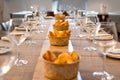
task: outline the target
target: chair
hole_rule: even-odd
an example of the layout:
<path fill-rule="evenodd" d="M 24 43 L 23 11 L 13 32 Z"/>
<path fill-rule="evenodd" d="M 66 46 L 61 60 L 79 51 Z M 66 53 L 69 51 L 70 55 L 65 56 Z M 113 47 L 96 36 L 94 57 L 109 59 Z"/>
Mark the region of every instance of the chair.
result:
<path fill-rule="evenodd" d="M 3 29 L 2 24 L 0 24 L 0 31 L 4 30 Z"/>
<path fill-rule="evenodd" d="M 69 16 L 70 15 L 66 12 L 68 11 L 64 11 L 63 13 L 65 16 Z"/>
<path fill-rule="evenodd" d="M 9 26 L 9 21 L 4 21 L 6 22 L 2 22 L 1 25 L 4 31 L 7 31 Z"/>
<path fill-rule="evenodd" d="M 47 16 L 53 16 L 54 17 L 55 16 L 53 11 L 47 11 Z"/>
<path fill-rule="evenodd" d="M 109 18 L 109 15 L 107 14 L 99 14 L 97 15 L 98 17 L 100 22 L 107 22 Z"/>
<path fill-rule="evenodd" d="M 112 34 L 114 39 L 118 41 L 118 35 L 116 26 L 115 22 L 101 22 L 101 27 L 105 29 L 103 30 L 110 34 Z"/>
<path fill-rule="evenodd" d="M 2 30 L 7 31 L 8 31 L 9 27 L 9 21 L 6 21 L 1 23 Z M 12 24 L 13 29 L 14 29 L 14 25 Z"/>

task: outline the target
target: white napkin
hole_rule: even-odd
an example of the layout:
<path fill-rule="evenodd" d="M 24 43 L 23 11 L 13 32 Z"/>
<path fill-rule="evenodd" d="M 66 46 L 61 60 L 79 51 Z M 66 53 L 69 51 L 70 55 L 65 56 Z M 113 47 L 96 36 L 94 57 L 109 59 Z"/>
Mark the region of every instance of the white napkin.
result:
<path fill-rule="evenodd" d="M 9 34 L 13 35 L 24 35 L 26 33 L 23 31 L 14 31 Z"/>
<path fill-rule="evenodd" d="M 94 24 L 94 22 L 90 20 L 89 21 L 88 19 L 87 24 Z"/>
<path fill-rule="evenodd" d="M 15 30 L 20 31 L 24 31 L 27 30 L 23 27 L 15 27 Z"/>
<path fill-rule="evenodd" d="M 4 37 L 1 37 L 1 40 L 5 41 L 9 41 L 9 40 L 6 36 L 2 36 Z"/>
<path fill-rule="evenodd" d="M 110 51 L 110 53 L 115 54 L 119 54 L 120 56 L 120 49 L 112 49 L 114 50 Z"/>
<path fill-rule="evenodd" d="M 96 34 L 95 37 L 96 40 L 106 40 L 113 39 L 113 36 L 110 34 Z"/>

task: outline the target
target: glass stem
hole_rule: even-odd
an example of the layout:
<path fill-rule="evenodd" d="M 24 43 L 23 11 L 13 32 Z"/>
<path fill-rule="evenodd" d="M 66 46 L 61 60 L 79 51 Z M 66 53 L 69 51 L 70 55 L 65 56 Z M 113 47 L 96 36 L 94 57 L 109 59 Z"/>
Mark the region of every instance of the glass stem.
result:
<path fill-rule="evenodd" d="M 106 53 L 104 53 L 103 56 L 103 77 L 107 80 L 106 77 L 106 67 L 105 69 L 106 65 L 105 66 L 106 58 Z"/>
<path fill-rule="evenodd" d="M 19 61 L 19 55 L 20 57 L 18 49 L 18 44 L 16 47 L 17 58 Z"/>
<path fill-rule="evenodd" d="M 103 55 L 103 71 L 105 71 L 105 67 L 106 55 Z"/>
<path fill-rule="evenodd" d="M 90 34 L 90 39 L 91 37 L 89 46 L 91 47 L 93 41 L 92 34 Z"/>

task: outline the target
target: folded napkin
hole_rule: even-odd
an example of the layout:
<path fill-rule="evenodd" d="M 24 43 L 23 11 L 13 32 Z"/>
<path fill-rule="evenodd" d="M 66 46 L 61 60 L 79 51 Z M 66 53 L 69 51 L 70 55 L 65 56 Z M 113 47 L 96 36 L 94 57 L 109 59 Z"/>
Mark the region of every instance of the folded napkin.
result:
<path fill-rule="evenodd" d="M 108 53 L 107 56 L 112 58 L 119 59 L 120 59 L 120 49 L 114 49 Z"/>
<path fill-rule="evenodd" d="M 100 36 L 113 36 L 110 34 L 98 34 L 94 35 L 99 37 Z"/>
<path fill-rule="evenodd" d="M 88 19 L 87 24 L 94 24 L 94 22 L 92 20 Z"/>
<path fill-rule="evenodd" d="M 3 36 L 2 38 L 1 36 L 1 40 L 5 41 L 10 42 L 10 40 L 7 36 Z M 29 38 L 29 36 L 21 36 L 25 38 L 25 40 Z"/>
<path fill-rule="evenodd" d="M 113 50 L 109 52 L 111 54 L 120 55 L 120 49 L 113 49 Z"/>
<path fill-rule="evenodd" d="M 23 27 L 15 27 L 15 30 L 20 31 L 24 31 L 27 30 Z"/>
<path fill-rule="evenodd" d="M 24 35 L 26 33 L 23 31 L 14 31 L 9 34 L 14 35 L 19 35 L 17 36 L 21 35 Z"/>
<path fill-rule="evenodd" d="M 95 37 L 96 40 L 109 40 L 113 39 L 113 36 L 110 34 L 96 34 Z"/>
<path fill-rule="evenodd" d="M 1 37 L 1 40 L 5 41 L 9 41 L 9 40 L 6 36 L 2 36 L 4 37 Z"/>

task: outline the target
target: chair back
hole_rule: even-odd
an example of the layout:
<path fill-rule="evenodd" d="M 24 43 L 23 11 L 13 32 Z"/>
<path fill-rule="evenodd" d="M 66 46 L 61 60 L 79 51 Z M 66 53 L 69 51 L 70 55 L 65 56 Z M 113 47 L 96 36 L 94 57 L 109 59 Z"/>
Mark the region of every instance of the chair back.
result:
<path fill-rule="evenodd" d="M 115 22 L 101 22 L 101 26 L 104 30 L 105 31 L 109 34 L 113 35 L 113 38 L 118 41 L 118 37 L 117 28 Z"/>

